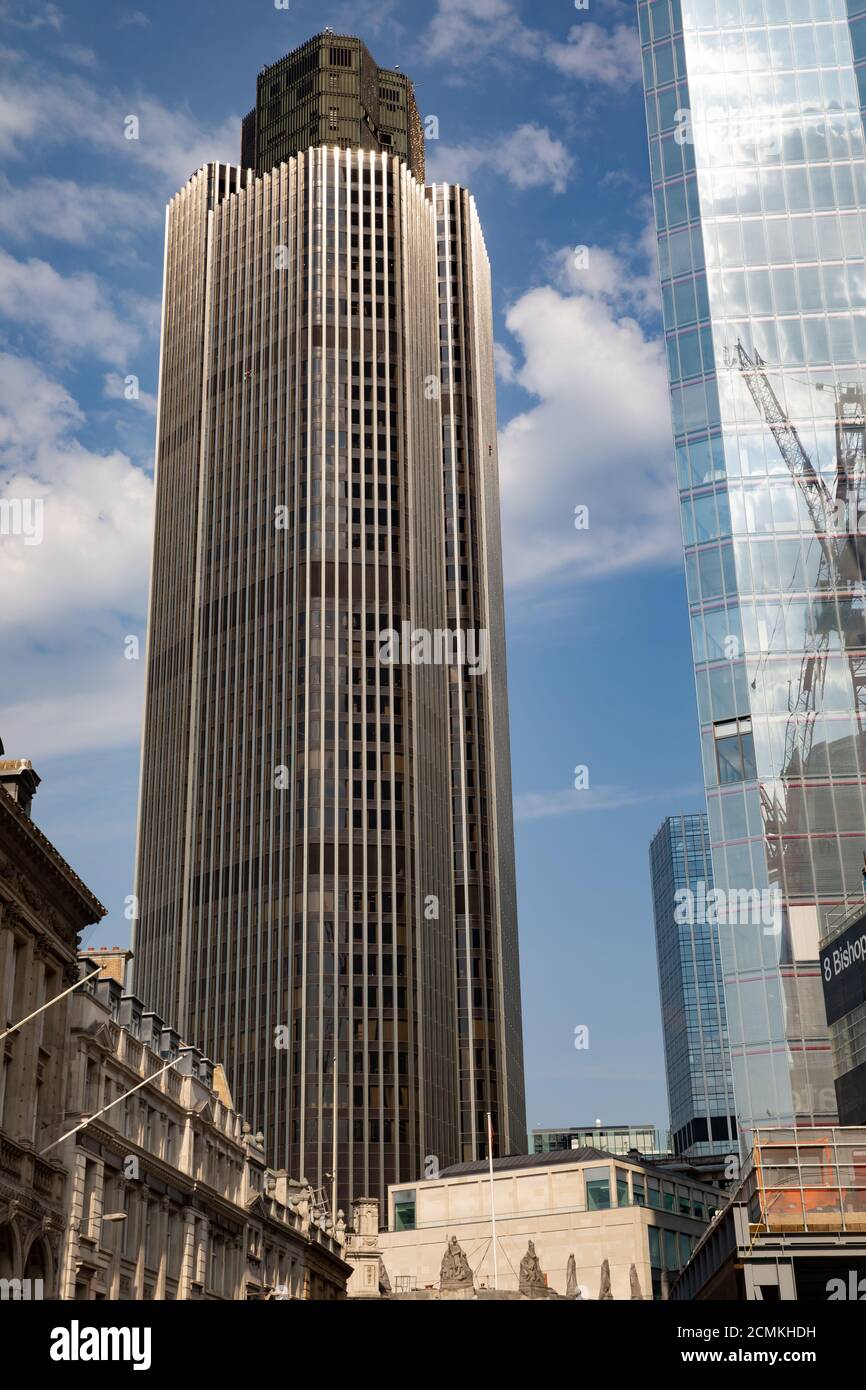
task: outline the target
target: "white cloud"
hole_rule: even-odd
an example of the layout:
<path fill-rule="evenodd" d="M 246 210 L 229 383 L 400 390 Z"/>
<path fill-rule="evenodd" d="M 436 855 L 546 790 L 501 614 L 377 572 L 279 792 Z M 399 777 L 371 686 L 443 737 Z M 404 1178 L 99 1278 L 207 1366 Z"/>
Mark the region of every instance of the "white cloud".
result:
<path fill-rule="evenodd" d="M 139 10 L 134 10 L 126 12 L 118 17 L 117 23 L 118 27 L 132 27 L 145 28 L 150 26 L 150 20 L 146 14 Z"/>
<path fill-rule="evenodd" d="M 509 53 L 527 58 L 538 56 L 541 49 L 541 36 L 524 25 L 510 0 L 438 0 L 437 10 L 425 35 L 425 50 L 432 60 L 450 59 L 466 64 L 477 61 L 481 55 Z"/>
<path fill-rule="evenodd" d="M 80 246 L 89 246 L 108 237 L 119 236 L 125 240 L 138 228 L 160 224 L 164 212 L 154 198 L 108 186 L 86 186 L 67 179 L 39 177 L 17 187 L 0 173 L 0 228 L 15 240 L 26 240 L 38 235 Z"/>
<path fill-rule="evenodd" d="M 73 647 L 54 651 L 7 645 L 7 653 L 16 652 L 14 670 L 25 679 L 14 679 L 15 692 L 4 678 L 4 702 L 0 709 L 0 722 L 7 750 L 15 750 L 14 755 L 32 758 L 37 767 L 45 758 L 135 745 L 140 736 L 143 701 L 143 660 L 127 661 L 123 655 L 123 625 L 119 626 L 112 645 L 85 637 Z"/>
<path fill-rule="evenodd" d="M 7 746 L 33 758 L 135 743 L 139 735 L 153 490 L 150 478 L 120 452 L 100 453 L 85 448 L 76 437 L 86 423 L 82 411 L 66 390 L 30 359 L 0 353 L 0 498 L 39 498 L 44 505 L 42 543 L 28 546 L 21 537 L 7 536 L 0 547 L 0 591 L 15 598 L 0 607 L 0 635 L 4 656 L 0 726 Z M 141 660 L 129 662 L 123 653 L 126 636 L 139 637 Z"/>
<path fill-rule="evenodd" d="M 15 601 L 0 608 L 0 632 L 27 630 L 40 641 L 71 635 L 72 629 L 110 623 L 114 614 L 142 613 L 149 557 L 152 498 L 152 481 L 121 452 L 99 453 L 84 448 L 75 435 L 84 423 L 84 415 L 69 393 L 30 359 L 0 353 L 0 496 L 43 499 L 44 537 L 40 545 L 26 545 L 21 537 L 8 537 L 0 549 L 0 592 L 15 594 Z"/>
<path fill-rule="evenodd" d="M 437 8 L 424 37 L 424 50 L 430 61 L 447 61 L 454 67 L 464 69 L 481 61 L 503 65 L 515 60 L 544 62 L 568 77 L 609 86 L 626 86 L 641 80 L 640 47 L 637 31 L 632 22 L 616 22 L 611 29 L 585 18 L 572 26 L 565 42 L 555 40 L 547 33 L 525 24 L 513 0 L 438 0 Z M 611 8 L 614 14 L 628 12 L 615 5 Z"/>
<path fill-rule="evenodd" d="M 184 184 L 201 165 L 212 160 L 235 162 L 239 159 L 240 115 L 229 116 L 215 129 L 206 128 L 186 107 L 170 108 L 143 92 L 98 90 L 78 74 L 46 69 L 20 53 L 1 53 L 2 85 L 0 100 L 0 155 L 25 156 L 34 140 L 45 146 L 77 142 L 124 161 L 124 174 L 141 174 L 169 195 Z M 124 122 L 129 114 L 138 117 L 139 139 L 126 139 Z"/>
<path fill-rule="evenodd" d="M 56 5 L 52 3 L 33 5 L 31 0 L 24 4 L 14 3 L 0 3 L 0 18 L 12 27 L 24 30 L 36 30 L 44 28 L 51 28 L 58 32 L 62 29 L 63 15 Z"/>
<path fill-rule="evenodd" d="M 552 260 L 556 283 L 571 292 L 605 300 L 620 310 L 627 309 L 642 318 L 660 311 L 661 296 L 656 265 L 656 246 L 654 230 L 650 225 L 636 243 L 624 237 L 611 248 L 597 246 L 566 248 L 558 252 Z"/>
<path fill-rule="evenodd" d="M 128 394 L 131 384 L 128 385 L 126 378 L 117 373 L 107 373 L 104 378 L 103 392 L 106 397 L 117 400 L 121 400 L 141 409 L 147 414 L 155 417 L 157 409 L 157 395 L 145 391 L 141 391 L 139 386 L 136 394 L 132 396 Z"/>
<path fill-rule="evenodd" d="M 512 586 L 567 582 L 680 561 L 680 541 L 665 360 L 661 341 L 650 336 L 636 317 L 627 262 L 615 267 L 609 253 L 590 246 L 590 265 L 599 256 L 594 281 L 563 270 L 563 252 L 555 260 L 559 283 L 529 290 L 509 308 L 505 324 L 523 353 L 515 379 L 537 402 L 514 418 L 500 432 L 500 463 L 506 578 Z M 575 507 L 589 507 L 589 529 L 575 529 Z"/>
<path fill-rule="evenodd" d="M 679 804 L 685 797 L 692 798 L 702 795 L 703 789 L 695 785 L 677 789 L 662 788 L 647 792 L 614 785 L 584 788 L 583 790 L 565 789 L 548 792 L 518 794 L 515 798 L 515 819 L 523 823 L 571 814 L 610 810 L 619 810 L 638 805 L 663 801 L 667 804 Z"/>
<path fill-rule="evenodd" d="M 494 360 L 496 375 L 501 382 L 508 384 L 516 381 L 516 361 L 514 356 L 504 344 L 497 341 L 494 344 Z"/>
<path fill-rule="evenodd" d="M 427 160 L 427 182 L 471 183 L 478 172 L 488 171 L 503 177 L 520 190 L 548 186 L 556 193 L 564 193 L 573 161 L 564 144 L 552 136 L 547 128 L 527 123 L 498 138 L 451 147 L 436 147 Z"/>
<path fill-rule="evenodd" d="M 102 282 L 91 273 L 77 272 L 64 277 L 46 261 L 34 258 L 23 263 L 0 249 L 0 310 L 9 320 L 27 327 L 61 354 L 86 351 L 115 364 L 124 365 L 140 343 L 144 326 L 152 328 L 153 310 L 143 301 L 127 300 L 127 313 L 121 316 L 116 310 Z"/>
<path fill-rule="evenodd" d="M 98 66 L 97 57 L 93 49 L 82 45 L 72 44 L 62 44 L 58 50 L 59 54 L 68 61 L 82 67 L 91 68 Z"/>
<path fill-rule="evenodd" d="M 631 24 L 619 23 L 609 30 L 591 21 L 584 21 L 571 27 L 566 43 L 551 43 L 546 50 L 546 58 L 565 75 L 610 86 L 630 85 L 640 81 L 642 76 L 640 44 L 638 32 Z"/>

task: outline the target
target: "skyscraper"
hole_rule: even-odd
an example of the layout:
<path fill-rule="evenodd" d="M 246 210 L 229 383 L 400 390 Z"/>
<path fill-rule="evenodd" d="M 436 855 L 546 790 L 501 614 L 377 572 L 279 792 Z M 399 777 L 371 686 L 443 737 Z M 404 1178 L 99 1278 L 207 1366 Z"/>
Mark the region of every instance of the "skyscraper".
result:
<path fill-rule="evenodd" d="M 650 844 L 650 862 L 664 1047 L 672 1145 L 675 1153 L 693 1157 L 732 1152 L 736 1147 L 737 1132 L 716 914 L 705 909 L 713 884 L 707 817 L 703 813 L 666 818 Z"/>
<path fill-rule="evenodd" d="M 835 1115 L 832 1069 L 818 967 L 818 940 L 825 911 L 862 890 L 866 764 L 866 625 L 864 621 L 864 367 L 866 363 L 866 272 L 863 217 L 866 206 L 866 149 L 855 65 L 864 20 L 849 20 L 840 0 L 640 0 L 639 9 L 651 166 L 709 824 L 716 889 L 778 893 L 779 922 L 727 920 L 719 925 L 735 1093 L 741 1129 L 769 1121 L 819 1123 Z"/>
<path fill-rule="evenodd" d="M 482 1105 L 493 1110 L 498 1152 L 525 1144 L 499 535 L 489 273 L 479 232 L 459 240 L 460 268 L 445 276 L 450 224 L 437 231 L 434 197 L 366 120 L 308 148 L 302 124 L 270 166 L 276 106 L 294 112 L 308 83 L 320 94 L 368 83 L 370 57 L 360 41 L 324 34 L 261 75 L 256 113 L 244 123 L 244 153 L 257 131 L 256 168 L 208 165 L 173 198 L 168 211 L 158 434 L 157 495 L 137 870 L 136 988 L 199 1046 L 226 1063 L 236 1105 L 272 1138 L 272 1161 L 328 1188 L 335 1161 L 340 1203 L 478 1151 Z M 461 665 L 473 645 L 449 627 L 446 548 L 465 532 L 479 550 L 472 559 L 478 651 L 490 659 Z M 444 340 L 438 280 L 456 332 Z M 460 450 L 445 457 L 442 438 L 451 428 Z M 455 360 L 466 392 L 449 393 Z M 452 687 L 471 690 L 455 707 Z M 458 817 L 466 838 L 451 844 Z M 408 113 L 412 86 L 401 79 Z"/>

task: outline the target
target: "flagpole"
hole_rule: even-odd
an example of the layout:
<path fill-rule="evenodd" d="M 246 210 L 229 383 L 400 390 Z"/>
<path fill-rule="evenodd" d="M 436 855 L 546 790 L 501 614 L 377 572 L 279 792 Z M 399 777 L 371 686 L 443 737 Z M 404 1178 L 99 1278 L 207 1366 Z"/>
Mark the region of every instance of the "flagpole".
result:
<path fill-rule="evenodd" d="M 338 1074 L 338 1053 L 335 1045 L 333 1064 L 333 1090 L 332 1113 L 332 1197 L 331 1201 L 332 1211 L 332 1234 L 336 1234 L 337 1211 L 336 1207 L 337 1195 L 337 1096 Z"/>
<path fill-rule="evenodd" d="M 493 1251 L 493 1287 L 495 1291 L 498 1287 L 498 1263 L 495 1208 L 494 1189 L 493 1144 L 492 1112 L 487 1112 L 488 1144 L 488 1151 L 490 1186 L 490 1201 Z"/>

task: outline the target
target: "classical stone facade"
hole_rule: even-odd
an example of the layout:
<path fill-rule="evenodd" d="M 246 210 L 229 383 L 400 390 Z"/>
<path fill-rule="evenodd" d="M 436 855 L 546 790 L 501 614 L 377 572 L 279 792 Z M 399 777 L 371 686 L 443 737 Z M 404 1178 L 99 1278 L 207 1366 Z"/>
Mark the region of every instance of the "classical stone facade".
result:
<path fill-rule="evenodd" d="M 106 912 L 29 816 L 39 778 L 28 761 L 0 760 L 0 1299 L 331 1299 L 344 1297 L 350 1269 L 341 1257 L 343 1222 L 331 1229 L 307 1184 L 267 1168 L 262 1135 L 254 1135 L 234 1108 L 223 1068 L 208 1060 L 123 988 L 128 950 L 79 951 L 79 934 Z"/>
<path fill-rule="evenodd" d="M 104 916 L 104 909 L 30 818 L 31 802 L 40 780 L 29 761 L 0 759 L 0 1036 L 0 1133 L 0 1281 L 25 1281 L 11 1287 L 18 1296 L 58 1297 L 65 1216 L 64 1196 L 67 1174 L 57 1149 L 42 1153 L 60 1133 L 65 1110 L 68 1014 L 74 994 L 30 1018 L 34 1011 L 75 983 L 79 977 L 76 956 L 78 933 Z M 2 1283 L 4 1297 L 11 1285 Z"/>
<path fill-rule="evenodd" d="M 84 952 L 82 964 L 93 976 L 72 1004 L 67 1129 L 73 1129 L 87 1115 L 94 1117 L 60 1146 L 70 1178 L 61 1296 L 72 1299 L 203 1300 L 335 1299 L 344 1296 L 349 1269 L 342 1259 L 339 1239 L 316 1220 L 310 1188 L 268 1168 L 261 1135 L 254 1135 L 234 1108 L 223 1069 L 187 1045 L 134 995 L 124 994 L 114 953 Z"/>

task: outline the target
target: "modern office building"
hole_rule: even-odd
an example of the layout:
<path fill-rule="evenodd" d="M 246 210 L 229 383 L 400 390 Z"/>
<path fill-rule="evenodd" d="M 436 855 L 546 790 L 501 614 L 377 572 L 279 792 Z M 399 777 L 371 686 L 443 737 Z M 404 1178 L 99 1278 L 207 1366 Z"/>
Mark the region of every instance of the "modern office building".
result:
<path fill-rule="evenodd" d="M 346 127 L 334 143 L 296 132 L 278 167 L 268 164 L 274 83 L 287 112 L 303 99 L 311 52 L 324 90 L 355 82 L 367 51 L 356 41 L 325 35 L 275 66 L 273 82 L 258 84 L 256 168 L 211 165 L 199 171 L 169 204 L 158 430 L 157 495 L 137 870 L 136 987 L 209 1055 L 223 1057 L 238 1108 L 272 1139 L 272 1160 L 329 1191 L 336 1160 L 338 1205 L 421 1173 L 431 1156 L 440 1165 L 480 1151 L 490 1108 L 498 1153 L 525 1146 L 504 656 L 489 272 L 473 204 L 444 189 L 425 190 L 406 161 Z M 464 606 L 488 631 L 456 634 L 449 626 L 448 565 L 466 571 Z"/>
<path fill-rule="evenodd" d="M 733 1152 L 737 1147 L 737 1132 L 716 914 L 707 910 L 708 895 L 714 890 L 707 818 L 703 813 L 668 817 L 650 843 L 650 862 L 659 985 L 673 1153 L 691 1158 Z"/>
<path fill-rule="evenodd" d="M 865 837 L 866 624 L 863 611 L 864 411 L 866 308 L 863 213 L 866 208 L 866 150 L 855 64 L 863 21 L 851 22 L 837 0 L 750 0 L 728 7 L 711 0 L 652 0 L 639 6 L 650 154 L 702 746 L 715 886 L 725 894 L 770 894 L 780 906 L 767 922 L 734 910 L 719 925 L 735 1095 L 741 1132 L 759 1123 L 823 1123 L 836 1117 L 833 1071 L 818 962 L 823 915 L 859 890 Z"/>
<path fill-rule="evenodd" d="M 457 997 L 462 1159 L 470 1160 L 487 1155 L 487 1112 L 494 1116 L 495 1152 L 503 1154 L 526 1151 L 523 1061 L 507 693 L 492 328 L 491 276 L 480 223 L 472 195 L 462 188 L 436 185 L 428 191 L 435 207 L 437 232 L 446 598 L 449 630 L 480 635 L 477 668 L 455 665 L 449 679 L 451 804 L 458 992 Z"/>
<path fill-rule="evenodd" d="M 669 1152 L 668 1135 L 651 1125 L 611 1125 L 599 1123 L 595 1126 L 558 1128 L 536 1128 L 531 1131 L 532 1148 L 530 1152 L 537 1154 L 591 1147 L 616 1155 L 624 1155 L 633 1150 L 642 1154 L 663 1155 Z"/>
<path fill-rule="evenodd" d="M 839 909 L 836 918 L 828 918 L 827 933 L 821 943 L 820 963 L 826 1014 L 832 1047 L 835 1084 L 840 1124 L 845 1125 L 866 1125 L 866 904 L 861 902 L 853 907 Z"/>
<path fill-rule="evenodd" d="M 721 1200 L 717 1191 L 699 1181 L 666 1174 L 632 1156 L 620 1158 L 591 1146 L 563 1152 L 495 1158 L 492 1179 L 487 1162 L 461 1163 L 413 1187 L 391 1187 L 378 1244 L 393 1292 L 439 1290 L 443 1257 L 451 1239 L 456 1238 L 465 1255 L 477 1290 L 519 1291 L 521 1261 L 532 1241 L 548 1288 L 563 1296 L 567 1293 L 570 1258 L 582 1299 L 597 1300 L 609 1278 L 607 1297 L 615 1299 L 661 1298 L 702 1237 Z M 496 1215 L 496 1253 L 491 1232 L 491 1205 Z"/>
<path fill-rule="evenodd" d="M 755 1129 L 737 1188 L 695 1246 L 688 1262 L 672 1284 L 670 1295 L 674 1301 L 862 1301 L 866 1287 L 866 1129 L 854 1127 L 802 1127 Z"/>

